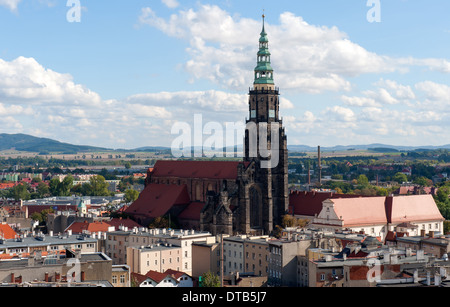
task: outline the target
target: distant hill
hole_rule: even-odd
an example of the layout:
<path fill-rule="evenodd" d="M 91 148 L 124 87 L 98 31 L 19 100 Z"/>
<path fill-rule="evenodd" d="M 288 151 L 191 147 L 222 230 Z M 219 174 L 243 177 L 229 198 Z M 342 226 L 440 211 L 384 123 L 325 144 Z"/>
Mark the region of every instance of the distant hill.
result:
<path fill-rule="evenodd" d="M 45 153 L 58 152 L 67 153 L 86 152 L 99 151 L 110 150 L 106 148 L 78 145 L 74 145 L 53 140 L 52 139 L 36 137 L 24 134 L 0 134 L 0 150 L 5 150 L 14 149 L 18 151 L 32 152 Z"/>
<path fill-rule="evenodd" d="M 170 147 L 158 146 L 146 146 L 133 149 L 112 149 L 100 147 L 81 145 L 75 145 L 61 142 L 47 138 L 41 138 L 23 134 L 0 134 L 0 150 L 7 150 L 14 149 L 18 151 L 45 153 L 68 153 L 87 152 L 110 151 L 120 151 L 137 152 L 141 151 L 156 152 L 165 152 L 170 153 Z M 450 149 L 450 144 L 439 146 L 397 146 L 381 144 L 370 144 L 368 145 L 346 145 L 348 146 L 339 145 L 331 147 L 321 147 L 321 151 L 325 152 L 340 151 L 367 150 L 376 152 L 401 151 L 433 150 L 438 149 Z M 289 152 L 317 152 L 317 147 L 302 145 L 288 145 Z M 223 148 L 229 151 L 237 150 L 238 152 L 242 151 L 242 144 L 233 148 Z"/>
<path fill-rule="evenodd" d="M 394 151 L 404 151 L 427 150 L 446 149 L 450 149 L 450 144 L 439 146 L 400 146 L 381 144 L 375 143 L 377 144 L 361 145 L 339 145 L 331 147 L 321 147 L 321 152 L 340 151 L 363 150 L 369 150 L 379 152 L 382 150 L 386 152 L 390 150 Z M 288 145 L 288 150 L 292 152 L 317 152 L 317 147 L 313 147 L 305 145 Z"/>

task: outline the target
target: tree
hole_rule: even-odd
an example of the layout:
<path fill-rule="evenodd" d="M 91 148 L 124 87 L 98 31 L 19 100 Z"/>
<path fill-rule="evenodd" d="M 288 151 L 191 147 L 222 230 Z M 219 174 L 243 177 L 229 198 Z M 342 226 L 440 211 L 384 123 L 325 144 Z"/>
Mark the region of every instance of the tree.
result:
<path fill-rule="evenodd" d="M 169 223 L 169 219 L 166 217 L 157 217 L 149 224 L 148 228 L 152 229 L 159 228 L 176 228 L 176 226 L 174 222 L 171 220 Z"/>
<path fill-rule="evenodd" d="M 402 182 L 407 182 L 408 180 L 407 176 L 403 173 L 400 172 L 396 173 L 392 179 L 400 184 L 404 183 Z"/>
<path fill-rule="evenodd" d="M 221 286 L 221 282 L 220 281 L 219 276 L 209 271 L 205 273 L 204 273 L 199 280 L 201 282 L 201 286 L 204 287 L 219 287 Z"/>
<path fill-rule="evenodd" d="M 131 169 L 132 166 L 130 162 L 128 161 L 127 161 L 124 166 L 126 166 L 124 167 L 128 170 Z"/>
<path fill-rule="evenodd" d="M 357 180 L 357 183 L 360 185 L 364 185 L 364 186 L 369 184 L 369 181 L 366 175 L 363 174 L 359 175 L 359 176 Z"/>
<path fill-rule="evenodd" d="M 31 194 L 29 193 L 28 188 L 28 184 L 24 183 L 21 183 L 9 189 L 8 197 L 11 198 L 12 198 L 17 201 L 20 200 L 26 200 L 30 199 Z"/>
<path fill-rule="evenodd" d="M 111 194 L 110 193 L 108 189 L 109 184 L 108 184 L 103 176 L 99 175 L 90 178 L 89 183 L 86 183 L 82 185 L 82 194 L 86 196 L 108 196 Z"/>
<path fill-rule="evenodd" d="M 54 196 L 59 196 L 59 188 L 60 180 L 58 178 L 54 178 L 50 180 L 49 185 L 49 190 L 51 195 Z"/>
<path fill-rule="evenodd" d="M 129 203 L 133 202 L 138 199 L 139 195 L 139 192 L 137 190 L 131 189 L 127 189 L 125 192 L 124 200 L 128 203 Z"/>
<path fill-rule="evenodd" d="M 50 193 L 49 186 L 45 183 L 41 181 L 38 185 L 36 189 L 36 190 L 38 197 L 39 198 L 43 198 L 49 195 Z"/>
<path fill-rule="evenodd" d="M 412 182 L 421 186 L 429 186 L 433 185 L 433 181 L 423 176 L 413 179 L 415 180 Z"/>
<path fill-rule="evenodd" d="M 70 196 L 71 188 L 73 187 L 73 183 L 74 179 L 71 175 L 67 175 L 60 184 L 59 186 L 59 190 L 60 196 Z"/>

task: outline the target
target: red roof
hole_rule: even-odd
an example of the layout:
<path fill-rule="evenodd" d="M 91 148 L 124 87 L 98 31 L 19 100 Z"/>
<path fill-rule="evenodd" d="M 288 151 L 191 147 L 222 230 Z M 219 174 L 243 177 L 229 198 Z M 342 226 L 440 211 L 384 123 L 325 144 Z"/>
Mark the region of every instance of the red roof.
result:
<path fill-rule="evenodd" d="M 243 162 L 233 161 L 183 161 L 161 160 L 156 162 L 152 172 L 150 172 L 152 177 L 167 177 L 190 178 L 217 179 L 236 179 L 238 174 L 238 165 Z M 249 162 L 244 162 L 244 165 L 248 167 Z"/>
<path fill-rule="evenodd" d="M 17 184 L 13 183 L 0 183 L 0 190 L 7 189 L 14 187 Z"/>
<path fill-rule="evenodd" d="M 205 203 L 201 202 L 192 202 L 182 211 L 178 217 L 179 219 L 194 220 L 200 220 L 200 215 L 201 211 L 205 205 Z"/>
<path fill-rule="evenodd" d="M 316 213 L 318 215 L 322 209 L 322 202 L 327 199 L 342 198 L 352 198 L 361 197 L 360 195 L 344 194 L 337 194 L 330 192 L 316 192 L 314 191 L 310 192 L 306 192 L 294 191 L 289 196 L 289 204 L 290 210 L 294 215 L 298 215 L 309 216 L 314 217 Z"/>
<path fill-rule="evenodd" d="M 414 195 L 408 196 L 386 197 L 386 212 L 389 223 L 399 223 L 416 221 L 432 221 L 445 220 L 441 214 L 432 196 L 427 194 L 428 195 Z"/>
<path fill-rule="evenodd" d="M 179 205 L 186 205 L 190 203 L 190 199 L 186 185 L 178 185 L 156 184 L 149 184 L 141 193 L 138 199 L 127 208 L 125 212 L 132 215 L 140 215 L 152 218 L 163 216 L 174 206 Z"/>
<path fill-rule="evenodd" d="M 163 280 L 168 276 L 170 276 L 172 278 L 171 274 L 156 272 L 158 271 L 150 271 L 144 275 L 156 282 L 159 283 Z"/>
<path fill-rule="evenodd" d="M 337 216 L 344 221 L 344 227 L 351 227 L 357 225 L 386 224 L 387 220 L 385 206 L 385 197 L 363 197 L 365 198 L 341 199 L 330 199 L 334 204 L 334 210 Z"/>
<path fill-rule="evenodd" d="M 77 206 L 75 205 L 24 205 L 24 207 L 28 208 L 28 215 L 31 216 L 31 214 L 36 213 L 34 212 L 40 213 L 44 210 L 52 209 L 55 211 L 72 211 L 76 212 L 77 210 Z"/>
<path fill-rule="evenodd" d="M 107 232 L 109 227 L 111 227 L 110 223 L 96 221 L 92 222 L 89 222 L 86 221 L 82 222 L 74 222 L 66 229 L 68 230 L 72 230 L 72 233 L 76 234 L 80 234 L 84 232 L 85 231 L 87 231 L 91 233 L 102 232 Z"/>
<path fill-rule="evenodd" d="M 185 276 L 183 275 L 189 276 L 189 275 L 183 272 L 174 270 L 173 269 L 169 269 L 165 271 L 164 274 L 167 274 L 173 276 L 177 279 L 178 279 L 183 276 Z"/>
<path fill-rule="evenodd" d="M 8 224 L 0 223 L 0 238 L 7 239 L 12 239 L 16 238 L 17 234 Z"/>
<path fill-rule="evenodd" d="M 129 219 L 114 218 L 107 222 L 107 223 L 115 227 L 116 230 L 118 230 L 119 226 L 124 226 L 129 228 L 130 229 L 131 229 L 135 227 L 142 227 L 142 226 L 133 220 Z"/>

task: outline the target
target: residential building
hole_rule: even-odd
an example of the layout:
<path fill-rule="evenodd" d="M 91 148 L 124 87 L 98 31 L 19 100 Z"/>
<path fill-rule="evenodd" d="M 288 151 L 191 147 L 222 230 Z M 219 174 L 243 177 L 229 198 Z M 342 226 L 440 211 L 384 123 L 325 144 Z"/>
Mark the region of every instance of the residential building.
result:
<path fill-rule="evenodd" d="M 268 284 L 271 286 L 282 286 L 295 287 L 297 284 L 297 256 L 305 256 L 307 250 L 311 245 L 311 237 L 306 235 L 298 236 L 292 240 L 269 240 L 269 255 L 268 278 Z"/>
<path fill-rule="evenodd" d="M 182 248 L 178 246 L 172 246 L 172 244 L 166 243 L 137 247 L 127 247 L 127 264 L 130 268 L 131 272 L 135 273 L 144 274 L 149 271 L 164 272 L 169 269 L 180 270 L 183 264 L 182 253 Z"/>
<path fill-rule="evenodd" d="M 112 281 L 112 260 L 104 254 L 95 252 L 83 253 L 67 249 L 64 253 L 42 256 L 42 252 L 36 252 L 31 254 L 26 258 L 6 260 L 0 261 L 0 283 L 15 284 L 20 284 L 36 282 L 53 283 L 85 282 L 98 283 L 106 283 L 110 284 Z"/>
<path fill-rule="evenodd" d="M 69 232 L 61 235 L 53 235 L 53 233 L 46 235 L 40 233 L 36 234 L 30 233 L 26 236 L 22 236 L 15 239 L 4 240 L 0 240 L 0 254 L 15 254 L 20 256 L 22 254 L 31 254 L 34 252 L 51 252 L 55 253 L 59 251 L 64 251 L 67 249 L 71 249 L 79 251 L 82 253 L 93 253 L 98 251 L 98 240 L 95 235 L 74 235 Z"/>
<path fill-rule="evenodd" d="M 334 198 L 323 201 L 322 205 L 322 209 L 317 217 L 313 221 L 311 226 L 322 229 L 335 230 L 349 230 L 379 237 L 384 241 L 389 231 L 393 231 L 397 226 L 406 223 L 414 224 L 420 230 L 442 232 L 444 219 L 431 195 L 412 195 L 410 196 L 368 197 L 352 198 Z"/>
<path fill-rule="evenodd" d="M 220 276 L 221 272 L 221 245 L 219 241 L 216 241 L 215 236 L 203 241 L 197 241 L 192 243 L 192 276 L 197 277 L 201 276 L 207 272 L 211 272 L 219 276 Z"/>
<path fill-rule="evenodd" d="M 119 231 L 109 232 L 107 233 L 106 246 L 106 252 L 113 260 L 113 264 L 123 264 L 127 263 L 127 247 L 137 247 L 161 244 L 172 244 L 170 245 L 181 247 L 181 265 L 180 270 L 188 274 L 192 274 L 192 243 L 198 241 L 203 241 L 211 237 L 213 238 L 209 232 L 200 232 L 192 230 L 155 229 L 143 228 L 145 227 L 129 229 L 126 227 L 119 227 Z"/>
<path fill-rule="evenodd" d="M 111 282 L 114 287 L 130 287 L 131 285 L 130 269 L 129 266 L 125 265 L 112 265 L 112 273 Z"/>
<path fill-rule="evenodd" d="M 187 274 L 183 272 L 168 270 L 162 274 L 162 272 L 150 271 L 145 274 L 132 273 L 132 283 L 137 287 L 193 287 L 193 281 L 191 277 Z"/>

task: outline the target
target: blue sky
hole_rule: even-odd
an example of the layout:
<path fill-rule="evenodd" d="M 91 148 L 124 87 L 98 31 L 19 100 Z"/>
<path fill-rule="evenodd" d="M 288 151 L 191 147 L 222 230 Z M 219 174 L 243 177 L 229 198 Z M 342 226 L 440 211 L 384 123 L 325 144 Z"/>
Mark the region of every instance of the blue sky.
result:
<path fill-rule="evenodd" d="M 0 0 L 0 115 L 4 120 L 0 133 L 25 133 L 72 143 L 118 148 L 132 148 L 155 145 L 170 146 L 175 136 L 170 133 L 175 121 L 193 122 L 194 114 L 202 114 L 203 121 L 220 123 L 242 121 L 248 116 L 247 93 L 252 84 L 263 9 L 265 14 L 276 84 L 282 93 L 281 112 L 288 136 L 288 143 L 324 146 L 381 143 L 395 145 L 442 145 L 450 143 L 450 21 L 448 17 L 450 2 L 443 0 L 424 1 L 414 0 L 380 0 L 380 22 L 368 22 L 367 15 L 370 9 L 366 0 L 268 1 L 198 1 L 166 0 L 102 1 L 80 0 L 81 10 L 80 22 L 69 22 L 67 14 L 71 8 L 66 0 Z"/>

